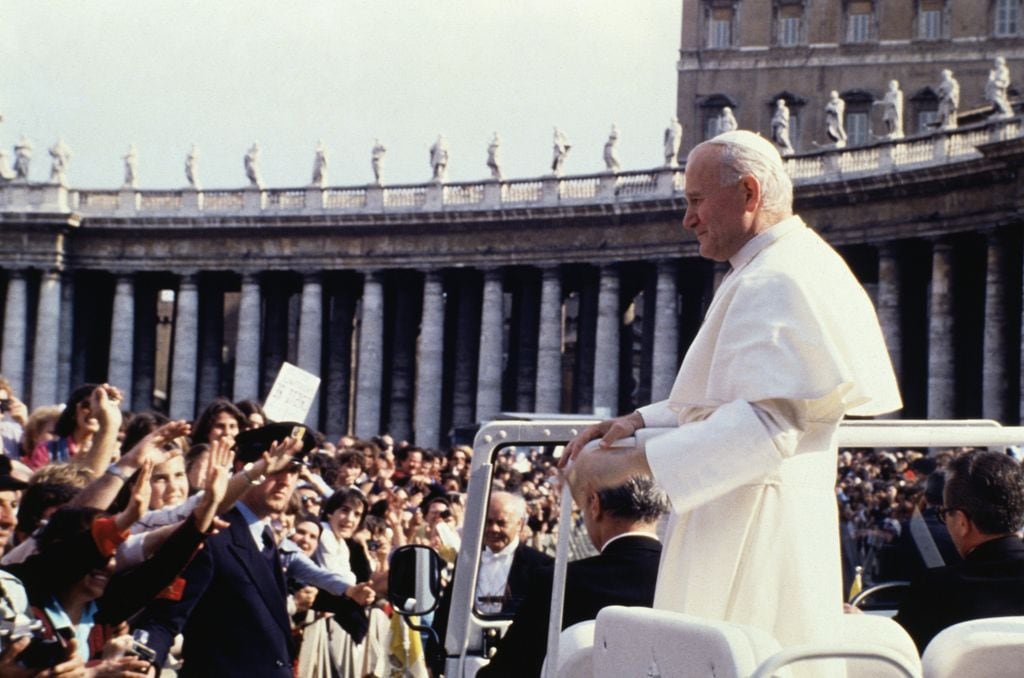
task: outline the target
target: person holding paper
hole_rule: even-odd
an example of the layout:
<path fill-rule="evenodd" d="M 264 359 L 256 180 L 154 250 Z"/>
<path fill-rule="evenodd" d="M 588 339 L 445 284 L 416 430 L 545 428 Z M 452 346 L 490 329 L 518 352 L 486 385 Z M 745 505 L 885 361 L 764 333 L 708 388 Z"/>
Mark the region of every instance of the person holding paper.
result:
<path fill-rule="evenodd" d="M 701 256 L 730 264 L 731 269 L 717 291 L 702 326 L 686 354 L 668 399 L 585 429 L 566 446 L 562 464 L 575 497 L 585 497 L 596 488 L 617 485 L 635 473 L 649 474 L 666 489 L 673 507 L 661 563 L 654 607 L 759 627 L 774 635 L 783 646 L 826 639 L 843 614 L 835 492 L 836 430 L 845 414 L 876 415 L 900 408 L 901 401 L 884 340 L 870 299 L 840 256 L 792 211 L 792 184 L 776 146 L 750 131 L 733 131 L 701 143 L 690 152 L 687 164 L 685 229 L 696 236 Z M 632 446 L 609 450 L 612 443 L 637 434 Z M 653 437 L 645 434 L 644 427 L 668 427 L 669 431 Z M 793 666 L 794 674 L 813 669 L 814 664 Z"/>

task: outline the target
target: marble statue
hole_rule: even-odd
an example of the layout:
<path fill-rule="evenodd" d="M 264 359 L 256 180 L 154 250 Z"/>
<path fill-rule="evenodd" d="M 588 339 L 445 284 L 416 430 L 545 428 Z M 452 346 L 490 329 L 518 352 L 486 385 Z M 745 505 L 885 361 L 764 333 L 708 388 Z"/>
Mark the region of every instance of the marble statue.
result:
<path fill-rule="evenodd" d="M 374 177 L 374 183 L 378 186 L 382 186 L 383 174 L 383 164 L 387 149 L 380 142 L 376 138 L 371 153 L 371 164 Z"/>
<path fill-rule="evenodd" d="M 71 156 L 70 148 L 65 144 L 62 139 L 60 139 L 48 150 L 51 159 L 50 182 L 62 185 L 67 185 L 67 169 Z"/>
<path fill-rule="evenodd" d="M 937 88 L 937 93 L 939 100 L 938 108 L 939 122 L 939 128 L 945 130 L 957 128 L 957 115 L 960 97 L 960 86 L 950 69 L 945 69 L 940 72 L 942 79 Z"/>
<path fill-rule="evenodd" d="M 503 179 L 500 165 L 500 149 L 501 141 L 497 132 L 494 132 L 492 139 L 489 144 L 487 151 L 487 165 L 490 170 L 492 179 L 499 180 Z"/>
<path fill-rule="evenodd" d="M 201 188 L 198 176 L 198 167 L 199 151 L 197 144 L 193 143 L 185 162 L 185 174 L 189 187 L 195 190 L 199 190 Z"/>
<path fill-rule="evenodd" d="M 554 176 L 561 176 L 565 159 L 571 147 L 565 134 L 555 127 L 553 137 L 553 153 L 552 172 Z"/>
<path fill-rule="evenodd" d="M 130 144 L 127 153 L 123 156 L 124 164 L 124 188 L 136 188 L 138 184 L 137 177 L 137 150 L 134 144 Z"/>
<path fill-rule="evenodd" d="M 319 139 L 317 145 L 315 153 L 312 176 L 312 186 L 320 188 L 324 187 L 326 183 L 328 162 L 326 150 L 322 142 Z"/>
<path fill-rule="evenodd" d="M 734 131 L 738 129 L 738 124 L 735 118 L 731 107 L 725 106 L 718 117 L 717 124 L 717 134 Z"/>
<path fill-rule="evenodd" d="M 16 179 L 26 181 L 28 181 L 29 169 L 33 152 L 33 145 L 27 136 L 23 135 L 14 148 L 15 156 L 14 170 Z"/>
<path fill-rule="evenodd" d="M 836 148 L 842 148 L 846 146 L 847 136 L 844 127 L 844 121 L 845 103 L 836 90 L 832 90 L 828 101 L 825 108 L 826 126 L 826 131 L 827 135 Z"/>
<path fill-rule="evenodd" d="M 683 129 L 676 116 L 672 116 L 669 125 L 664 132 L 663 143 L 665 162 L 665 166 L 672 168 L 678 167 L 678 155 L 681 144 Z"/>
<path fill-rule="evenodd" d="M 15 178 L 15 172 L 9 165 L 8 156 L 4 150 L 0 149 L 0 181 L 9 181 Z"/>
<path fill-rule="evenodd" d="M 437 183 L 442 183 L 446 181 L 447 175 L 447 168 L 449 160 L 449 151 L 447 143 L 442 133 L 440 134 L 435 142 L 430 148 L 430 161 L 432 169 L 432 180 Z"/>
<path fill-rule="evenodd" d="M 780 151 L 783 156 L 794 154 L 794 149 L 791 143 L 789 134 L 790 118 L 790 112 L 784 99 L 779 98 L 776 103 L 776 109 L 771 121 L 772 139 Z"/>
<path fill-rule="evenodd" d="M 246 174 L 251 186 L 258 189 L 262 189 L 263 185 L 260 173 L 260 149 L 258 141 L 255 141 L 245 154 L 244 159 L 244 166 Z"/>
<path fill-rule="evenodd" d="M 1013 116 L 1013 110 L 1008 98 L 1007 91 L 1011 82 L 1009 70 L 1004 57 L 999 56 L 995 58 L 993 69 L 989 71 L 988 80 L 985 87 L 985 98 L 993 107 L 996 117 L 1004 118 Z"/>
<path fill-rule="evenodd" d="M 607 140 L 604 147 L 603 158 L 608 172 L 616 173 L 620 171 L 621 167 L 617 152 L 618 136 L 617 126 L 613 124 Z"/>
<path fill-rule="evenodd" d="M 883 107 L 882 119 L 886 130 L 885 139 L 900 139 L 904 137 L 903 124 L 903 93 L 897 80 L 890 80 L 888 89 L 881 102 L 877 102 Z"/>

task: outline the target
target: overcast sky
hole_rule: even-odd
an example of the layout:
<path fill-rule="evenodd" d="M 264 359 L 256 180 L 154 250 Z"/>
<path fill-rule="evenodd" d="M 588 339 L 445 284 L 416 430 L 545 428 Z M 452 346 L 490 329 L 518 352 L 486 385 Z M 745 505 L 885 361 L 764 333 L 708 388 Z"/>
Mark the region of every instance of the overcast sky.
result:
<path fill-rule="evenodd" d="M 674 109 L 682 0 L 288 0 L 0 0 L 0 144 L 13 160 L 12 148 L 24 132 L 36 147 L 30 178 L 42 181 L 49 175 L 48 149 L 60 136 L 72 150 L 68 181 L 75 188 L 117 188 L 123 180 L 123 159 L 130 142 L 138 147 L 138 175 L 141 188 L 179 188 L 185 185 L 183 163 L 193 141 L 200 149 L 199 176 L 204 188 L 236 188 L 246 184 L 242 157 L 256 139 L 262 148 L 262 174 L 270 188 L 308 185 L 318 139 L 329 151 L 329 185 L 359 185 L 371 181 L 370 152 L 376 137 L 387 147 L 385 182 L 416 183 L 430 179 L 428 149 L 440 132 L 449 140 L 449 180 L 470 181 L 487 177 L 486 149 L 493 131 L 501 133 L 504 174 L 512 178 L 538 176 L 550 169 L 553 125 L 562 128 L 573 147 L 564 166 L 567 174 L 602 171 L 602 149 L 613 121 L 619 128 L 619 153 L 624 169 L 645 169 L 662 164 L 661 137 Z"/>

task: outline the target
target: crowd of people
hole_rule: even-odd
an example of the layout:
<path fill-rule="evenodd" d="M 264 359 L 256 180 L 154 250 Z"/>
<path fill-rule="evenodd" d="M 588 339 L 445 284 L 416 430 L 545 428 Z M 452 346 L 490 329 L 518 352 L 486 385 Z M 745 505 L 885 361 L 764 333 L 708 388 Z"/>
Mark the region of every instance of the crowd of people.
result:
<path fill-rule="evenodd" d="M 171 421 L 157 412 L 122 413 L 120 392 L 112 386 L 87 384 L 73 391 L 65 404 L 28 410 L 0 377 L 0 434 L 5 452 L 0 462 L 0 539 L 5 589 L 25 590 L 23 594 L 4 593 L 6 621 L 40 619 L 47 634 L 61 645 L 57 655 L 40 660 L 34 647 L 22 657 L 93 675 L 145 675 L 150 664 L 133 650 L 132 627 L 143 628 L 161 603 L 185 586 L 181 573 L 210 533 L 225 528 L 220 517 L 276 462 L 266 456 L 286 435 L 261 439 L 257 432 L 274 428 L 256 402 L 219 399 L 207 405 L 194 422 Z M 302 432 L 301 463 L 292 464 L 295 490 L 265 514 L 285 564 L 287 609 L 298 650 L 292 667 L 299 675 L 382 676 L 387 672 L 391 609 L 385 604 L 389 553 L 402 544 L 427 544 L 453 566 L 459 546 L 473 448 L 458 444 L 445 451 L 421 448 L 381 435 L 367 440 L 345 435 L 333 442 L 314 432 Z M 846 588 L 915 577 L 929 564 L 912 536 L 911 521 L 920 520 L 931 529 L 946 564 L 960 560 L 934 513 L 942 504 L 943 468 L 966 451 L 856 449 L 839 452 L 836 487 Z M 553 555 L 558 527 L 557 461 L 542 448 L 506 447 L 494 459 L 493 491 L 521 497 L 526 510 L 516 538 L 536 551 Z M 0 676 L 26 651 L 27 641 L 4 641 Z M 574 558 L 593 554 L 578 513 L 574 522 Z M 184 669 L 180 645 L 154 658 L 168 667 Z M 10 602 L 22 595 L 28 598 L 25 611 Z M 319 571 L 293 566 L 296 558 Z"/>

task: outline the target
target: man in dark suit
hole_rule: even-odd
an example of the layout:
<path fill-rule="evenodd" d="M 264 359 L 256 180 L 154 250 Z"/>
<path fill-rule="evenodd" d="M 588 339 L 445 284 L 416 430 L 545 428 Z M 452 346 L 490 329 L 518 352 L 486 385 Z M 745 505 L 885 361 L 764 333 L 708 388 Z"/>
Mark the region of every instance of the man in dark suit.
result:
<path fill-rule="evenodd" d="M 483 536 L 484 548 L 481 554 L 474 605 L 479 614 L 510 618 L 521 604 L 536 572 L 554 561 L 551 557 L 520 542 L 520 536 L 526 524 L 527 508 L 525 500 L 521 495 L 503 491 L 495 491 L 491 494 Z M 443 590 L 434 619 L 433 626 L 439 642 L 443 645 L 446 635 L 451 593 L 450 588 Z M 439 673 L 443 664 L 443 651 L 431 638 L 428 642 L 428 657 L 435 674 Z"/>
<path fill-rule="evenodd" d="M 240 435 L 237 440 L 239 462 L 253 459 L 274 442 L 271 454 L 256 466 L 247 463 L 242 469 L 251 484 L 234 508 L 222 516 L 229 525 L 207 541 L 182 574 L 183 584 L 179 593 L 149 606 L 136 626 L 149 632 L 149 645 L 157 652 L 157 665 L 161 665 L 178 631 L 184 633 L 182 676 L 251 676 L 291 678 L 295 651 L 286 605 L 285 572 L 302 583 L 316 585 L 326 590 L 316 598 L 320 606 L 335 604 L 338 612 L 349 614 L 351 605 L 363 604 L 373 597 L 369 585 L 351 585 L 340 577 L 277 547 L 269 523 L 271 515 L 284 511 L 296 486 L 301 457 L 315 445 L 312 439 L 289 439 L 292 425 L 275 424 Z"/>
<path fill-rule="evenodd" d="M 947 627 L 968 620 L 999 616 L 1024 615 L 1024 545 L 1017 532 L 1024 523 L 1024 470 L 1012 457 L 996 452 L 975 452 L 954 459 L 947 468 L 943 507 L 938 511 L 963 561 L 954 565 L 928 570 L 914 581 L 895 619 L 907 629 L 921 653 L 934 636 Z"/>
<path fill-rule="evenodd" d="M 618 487 L 599 490 L 581 499 L 584 522 L 592 542 L 600 551 L 599 555 L 570 563 L 567 570 L 562 629 L 581 621 L 594 619 L 602 608 L 611 605 L 650 607 L 653 602 L 661 545 L 655 534 L 655 524 L 668 509 L 667 499 L 648 477 L 637 476 Z M 497 652 L 486 667 L 476 674 L 481 678 L 493 678 L 503 676 L 536 676 L 540 674 L 547 647 L 547 636 L 554 572 L 549 565 L 538 572 L 512 624 L 498 645 Z"/>

